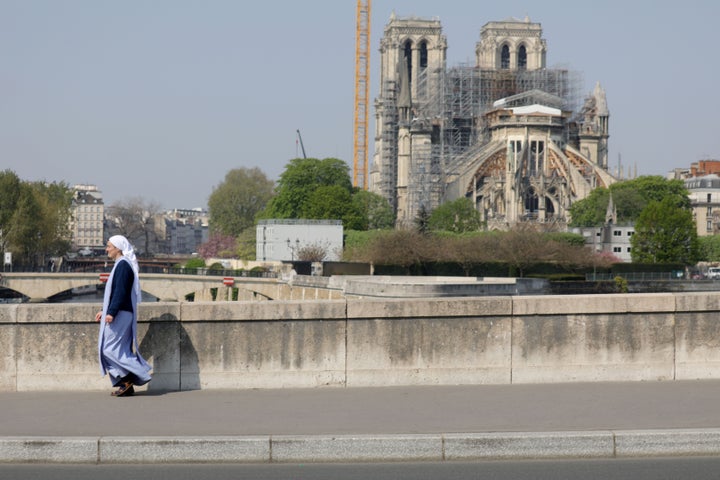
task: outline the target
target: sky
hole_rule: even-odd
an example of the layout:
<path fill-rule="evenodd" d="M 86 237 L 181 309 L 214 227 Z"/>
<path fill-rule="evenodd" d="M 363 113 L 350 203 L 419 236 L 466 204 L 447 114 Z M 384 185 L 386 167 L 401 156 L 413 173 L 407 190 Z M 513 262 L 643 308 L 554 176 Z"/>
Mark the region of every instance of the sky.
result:
<path fill-rule="evenodd" d="M 356 0 L 255 1 L 237 0 L 0 0 L 0 170 L 12 170 L 23 180 L 98 185 L 107 204 L 139 197 L 167 209 L 206 207 L 208 197 L 231 169 L 259 167 L 270 180 L 277 180 L 290 160 L 301 156 L 298 129 L 308 158 L 338 158 L 353 166 Z M 720 159 L 720 88 L 720 63 L 717 53 L 720 2 L 713 0 L 660 1 L 646 0 L 469 2 L 465 0 L 373 0 L 371 9 L 370 78 L 370 133 L 374 132 L 372 105 L 378 91 L 380 37 L 391 15 L 440 19 L 448 43 L 447 66 L 474 62 L 474 50 L 484 24 L 513 17 L 540 23 L 547 43 L 547 67 L 566 67 L 582 75 L 585 96 L 599 82 L 605 88 L 610 114 L 609 164 L 643 175 L 661 175 L 704 159 Z M 373 151 L 370 137 L 368 163 Z"/>

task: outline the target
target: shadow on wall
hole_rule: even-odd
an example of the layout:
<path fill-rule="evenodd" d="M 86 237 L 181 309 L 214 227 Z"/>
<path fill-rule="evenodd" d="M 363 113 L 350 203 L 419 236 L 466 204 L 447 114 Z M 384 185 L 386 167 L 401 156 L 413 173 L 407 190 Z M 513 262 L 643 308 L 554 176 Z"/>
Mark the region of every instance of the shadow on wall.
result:
<path fill-rule="evenodd" d="M 145 333 L 139 347 L 141 353 L 153 367 L 153 378 L 148 387 L 149 392 L 193 390 L 200 389 L 199 367 L 197 352 L 181 322 L 171 313 L 150 319 Z M 141 334 L 142 324 L 139 329 Z"/>

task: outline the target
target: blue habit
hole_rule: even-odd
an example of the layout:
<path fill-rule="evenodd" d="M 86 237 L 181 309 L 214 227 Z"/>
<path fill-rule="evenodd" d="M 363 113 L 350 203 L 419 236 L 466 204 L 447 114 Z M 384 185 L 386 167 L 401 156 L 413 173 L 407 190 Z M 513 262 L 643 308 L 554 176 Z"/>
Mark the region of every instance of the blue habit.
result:
<path fill-rule="evenodd" d="M 98 343 L 99 358 L 102 375 L 109 374 L 113 385 L 118 385 L 123 379 L 132 381 L 133 385 L 143 385 L 151 380 L 150 372 L 151 367 L 138 351 L 137 332 L 137 306 L 139 299 L 136 294 L 135 283 L 139 281 L 129 261 L 121 256 L 115 263 L 107 282 L 104 296 Z M 106 323 L 105 318 L 107 314 L 115 316 L 111 323 Z"/>

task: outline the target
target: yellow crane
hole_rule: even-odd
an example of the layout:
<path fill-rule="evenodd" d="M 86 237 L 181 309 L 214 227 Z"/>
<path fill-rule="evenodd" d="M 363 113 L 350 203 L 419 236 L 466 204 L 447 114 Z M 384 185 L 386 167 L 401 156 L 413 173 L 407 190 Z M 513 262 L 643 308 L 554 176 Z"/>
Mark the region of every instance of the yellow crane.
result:
<path fill-rule="evenodd" d="M 367 177 L 368 173 L 368 121 L 369 63 L 370 29 L 370 22 L 371 0 L 357 0 L 356 36 L 355 73 L 354 129 L 353 170 L 353 185 L 367 191 L 368 185 Z"/>

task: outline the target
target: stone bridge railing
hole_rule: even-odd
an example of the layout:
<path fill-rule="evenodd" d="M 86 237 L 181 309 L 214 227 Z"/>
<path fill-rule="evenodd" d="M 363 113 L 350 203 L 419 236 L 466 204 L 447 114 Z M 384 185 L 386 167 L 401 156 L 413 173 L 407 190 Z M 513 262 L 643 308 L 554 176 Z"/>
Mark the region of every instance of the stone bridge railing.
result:
<path fill-rule="evenodd" d="M 517 296 L 391 299 L 350 299 L 318 301 L 230 302 L 163 302 L 140 304 L 139 347 L 154 367 L 154 379 L 148 388 L 158 390 L 245 388 L 378 386 L 438 384 L 491 384 L 608 381 L 661 381 L 720 378 L 720 292 L 557 296 Z M 92 320 L 98 305 L 76 304 L 0 304 L 0 391 L 108 389 L 108 380 L 99 377 L 96 347 L 98 325 Z"/>
<path fill-rule="evenodd" d="M 187 294 L 195 294 L 195 300 L 211 300 L 210 290 L 218 290 L 214 298 L 224 300 L 235 297 L 239 300 L 314 299 L 342 298 L 342 294 L 331 288 L 321 285 L 305 287 L 291 285 L 281 279 L 236 276 L 230 277 L 203 275 L 169 274 L 149 274 L 141 274 L 141 286 L 143 291 L 163 301 L 184 301 Z M 1 273 L 0 278 L 0 286 L 13 290 L 29 298 L 31 303 L 44 303 L 53 296 L 71 289 L 99 285 L 102 281 L 99 273 Z M 225 284 L 224 280 L 229 278 L 231 285 Z"/>

